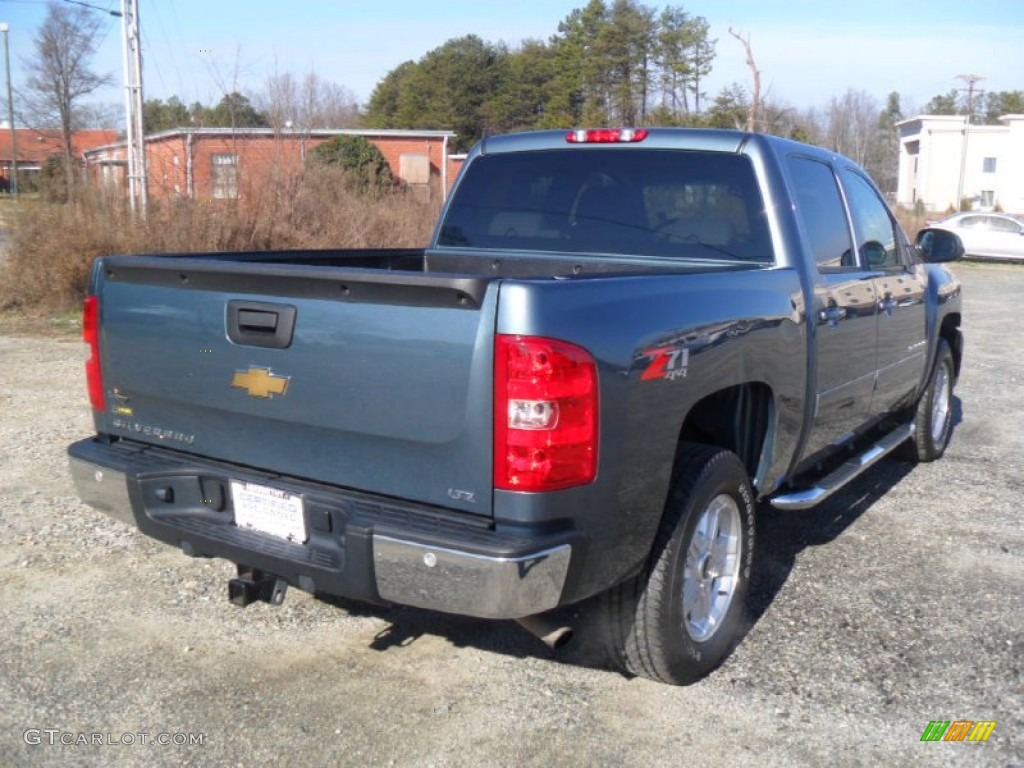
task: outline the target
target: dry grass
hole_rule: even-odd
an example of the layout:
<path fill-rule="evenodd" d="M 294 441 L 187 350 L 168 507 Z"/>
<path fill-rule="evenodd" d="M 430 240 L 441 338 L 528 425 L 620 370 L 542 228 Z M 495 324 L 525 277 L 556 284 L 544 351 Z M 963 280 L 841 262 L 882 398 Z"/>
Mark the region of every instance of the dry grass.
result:
<path fill-rule="evenodd" d="M 132 217 L 122 198 L 94 193 L 80 195 L 74 204 L 62 205 L 25 201 L 11 229 L 6 263 L 0 269 L 0 310 L 47 314 L 75 308 L 81 303 L 93 259 L 105 254 L 223 251 L 254 251 L 295 248 L 419 247 L 427 243 L 439 206 L 407 191 L 354 192 L 346 184 L 341 170 L 334 168 L 313 168 L 303 176 L 277 185 L 266 185 L 239 200 L 206 202 L 183 200 L 151 204 L 147 218 Z"/>
<path fill-rule="evenodd" d="M 943 218 L 945 214 L 933 212 L 926 212 L 922 209 L 917 211 L 911 208 L 901 206 L 894 208 L 894 213 L 898 221 L 909 239 L 913 242 L 918 231 L 926 226 L 926 220 L 937 219 Z"/>

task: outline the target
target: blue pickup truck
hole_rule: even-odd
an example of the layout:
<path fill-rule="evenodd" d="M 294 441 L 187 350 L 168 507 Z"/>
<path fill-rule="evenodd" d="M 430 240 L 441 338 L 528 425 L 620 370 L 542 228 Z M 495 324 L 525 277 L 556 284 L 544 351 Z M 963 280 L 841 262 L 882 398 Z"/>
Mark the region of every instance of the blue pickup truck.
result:
<path fill-rule="evenodd" d="M 495 619 L 517 619 L 555 642 L 566 634 L 545 622 L 554 608 L 596 597 L 612 659 L 628 672 L 677 685 L 695 681 L 719 665 L 745 633 L 757 503 L 795 511 L 817 504 L 890 452 L 924 462 L 942 456 L 953 428 L 953 390 L 963 357 L 960 284 L 944 265 L 964 252 L 955 234 L 927 229 L 910 243 L 865 172 L 843 157 L 793 141 L 742 132 L 669 129 L 541 131 L 487 138 L 472 149 L 427 249 L 116 256 L 96 260 L 84 308 L 88 387 L 97 435 L 69 447 L 72 474 L 83 500 L 192 556 L 226 558 L 239 568 L 227 592 L 235 604 L 282 601 L 287 588 Z"/>

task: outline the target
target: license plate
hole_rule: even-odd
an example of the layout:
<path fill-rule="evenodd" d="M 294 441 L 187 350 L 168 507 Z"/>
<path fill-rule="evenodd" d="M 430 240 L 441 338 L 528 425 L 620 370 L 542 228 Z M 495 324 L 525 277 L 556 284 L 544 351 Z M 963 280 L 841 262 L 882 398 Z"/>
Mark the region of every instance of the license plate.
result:
<path fill-rule="evenodd" d="M 233 481 L 230 483 L 235 517 L 235 522 L 238 527 L 250 529 L 296 543 L 305 543 L 307 536 L 304 517 L 302 497 L 257 484 Z"/>

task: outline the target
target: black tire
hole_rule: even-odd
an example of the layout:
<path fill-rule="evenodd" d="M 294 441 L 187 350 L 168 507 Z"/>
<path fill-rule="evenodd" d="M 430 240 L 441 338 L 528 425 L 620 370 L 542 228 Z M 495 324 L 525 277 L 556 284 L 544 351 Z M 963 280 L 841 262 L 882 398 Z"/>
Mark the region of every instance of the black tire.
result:
<path fill-rule="evenodd" d="M 949 345 L 944 339 L 940 339 L 935 362 L 926 388 L 918 402 L 914 416 L 915 431 L 913 437 L 900 447 L 900 456 L 908 461 L 927 462 L 934 461 L 943 455 L 950 440 L 952 429 L 953 401 L 952 393 L 955 380 L 955 371 L 953 358 Z"/>
<path fill-rule="evenodd" d="M 753 555 L 755 508 L 754 497 L 746 469 L 734 453 L 712 446 L 691 444 L 680 446 L 680 457 L 659 532 L 646 565 L 640 574 L 603 595 L 602 613 L 605 624 L 605 641 L 613 661 L 624 671 L 668 684 L 683 685 L 702 679 L 725 660 L 749 628 L 748 592 Z M 726 601 L 720 594 L 731 585 L 731 594 Z M 702 545 L 717 542 L 702 556 Z M 714 535 L 708 540 L 709 525 L 714 526 Z M 705 519 L 715 509 L 718 516 Z M 705 607 L 704 597 L 712 602 Z M 719 614 L 713 623 L 710 616 Z"/>

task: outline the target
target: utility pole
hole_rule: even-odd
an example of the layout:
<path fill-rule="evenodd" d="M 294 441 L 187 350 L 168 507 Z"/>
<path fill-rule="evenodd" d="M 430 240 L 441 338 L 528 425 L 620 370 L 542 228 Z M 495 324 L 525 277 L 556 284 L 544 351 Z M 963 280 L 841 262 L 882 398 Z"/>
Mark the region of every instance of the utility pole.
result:
<path fill-rule="evenodd" d="M 9 27 L 7 23 L 0 23 L 0 30 L 3 34 L 4 40 L 4 51 L 9 128 L 11 135 L 12 163 L 10 168 L 9 189 L 12 198 L 17 198 L 17 164 L 18 160 L 17 145 L 17 136 L 14 121 L 14 115 L 10 71 L 8 34 L 9 36 Z"/>
<path fill-rule="evenodd" d="M 142 63 L 137 0 L 121 0 L 126 117 L 127 171 L 130 207 L 133 212 L 138 209 L 145 216 L 147 204 L 147 183 L 143 112 Z"/>
<path fill-rule="evenodd" d="M 966 90 L 967 96 L 967 103 L 961 148 L 961 157 L 960 170 L 957 190 L 956 209 L 961 210 L 962 206 L 966 169 L 967 151 L 970 125 L 974 107 L 975 85 L 985 78 L 981 75 L 971 74 L 957 75 L 957 79 L 967 82 L 967 89 L 957 89 L 962 92 Z M 985 92 L 978 90 L 979 95 Z"/>
<path fill-rule="evenodd" d="M 970 123 L 970 119 L 973 115 L 974 107 L 974 98 L 976 91 L 979 96 L 986 92 L 982 90 L 975 90 L 975 85 L 985 78 L 983 76 L 975 74 L 962 74 L 957 76 L 957 79 L 963 81 L 967 84 L 966 88 L 957 89 L 961 92 L 966 91 L 967 97 L 967 106 L 968 124 Z"/>

